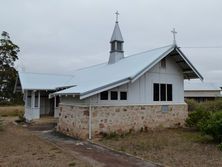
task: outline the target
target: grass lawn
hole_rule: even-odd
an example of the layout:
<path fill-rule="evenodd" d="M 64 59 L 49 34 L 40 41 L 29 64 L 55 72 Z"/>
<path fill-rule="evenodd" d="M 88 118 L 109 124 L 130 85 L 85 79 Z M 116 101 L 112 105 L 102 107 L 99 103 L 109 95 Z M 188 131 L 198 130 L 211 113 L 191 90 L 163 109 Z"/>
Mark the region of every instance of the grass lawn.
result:
<path fill-rule="evenodd" d="M 17 116 L 22 115 L 20 114 L 24 113 L 24 107 L 22 106 L 0 106 L 0 116 L 2 117 Z"/>
<path fill-rule="evenodd" d="M 126 152 L 137 156 L 157 163 L 161 163 L 168 166 L 176 167 L 180 166 L 189 167 L 195 166 L 196 167 L 208 167 L 206 166 L 215 167 L 222 166 L 222 151 L 219 150 L 216 145 L 212 143 L 210 138 L 204 137 L 198 132 L 185 129 L 164 129 L 166 130 L 161 130 L 130 134 L 122 137 L 118 136 L 108 137 L 100 140 L 99 143 L 115 149 L 117 150 Z"/>

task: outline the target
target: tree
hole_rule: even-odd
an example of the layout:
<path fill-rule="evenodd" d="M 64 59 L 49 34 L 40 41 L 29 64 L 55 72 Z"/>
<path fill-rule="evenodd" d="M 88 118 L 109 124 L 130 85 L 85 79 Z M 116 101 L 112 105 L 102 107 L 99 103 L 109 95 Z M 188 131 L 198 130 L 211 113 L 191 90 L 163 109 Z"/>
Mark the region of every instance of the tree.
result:
<path fill-rule="evenodd" d="M 13 92 L 17 73 L 14 67 L 14 64 L 17 59 L 18 61 L 18 57 L 17 55 L 19 51 L 20 51 L 18 46 L 13 43 L 10 39 L 10 37 L 8 33 L 4 31 L 3 31 L 1 35 L 0 42 L 0 104 L 13 104 L 19 98 L 17 97 L 21 97 L 21 94 L 14 94 Z"/>

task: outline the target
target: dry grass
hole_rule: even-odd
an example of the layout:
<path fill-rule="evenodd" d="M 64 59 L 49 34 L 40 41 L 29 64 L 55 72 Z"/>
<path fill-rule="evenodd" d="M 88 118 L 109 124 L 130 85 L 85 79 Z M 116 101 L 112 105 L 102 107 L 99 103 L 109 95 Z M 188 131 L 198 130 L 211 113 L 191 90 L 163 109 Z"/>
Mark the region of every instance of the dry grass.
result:
<path fill-rule="evenodd" d="M 24 107 L 22 106 L 2 106 L 4 107 L 0 107 L 0 116 L 3 117 L 18 116 L 24 113 Z"/>
<path fill-rule="evenodd" d="M 121 151 L 122 151 L 138 156 L 151 161 L 174 167 L 182 166 L 187 167 L 193 167 L 191 166 L 200 167 L 205 167 L 209 166 L 214 167 L 222 166 L 222 152 L 217 148 L 216 144 L 211 143 L 211 139 L 201 136 L 199 132 L 192 131 L 183 129 L 165 129 L 151 132 L 132 134 L 123 137 L 113 136 L 112 138 L 102 139 L 100 143 Z"/>
<path fill-rule="evenodd" d="M 0 131 L 0 166 L 6 166 L 29 167 L 36 167 L 49 166 L 56 167 L 65 166 L 92 167 L 89 163 L 84 162 L 77 157 L 54 145 L 46 141 L 41 139 L 28 130 L 10 123 L 12 118 L 13 117 L 4 117 L 5 126 L 3 131 Z"/>

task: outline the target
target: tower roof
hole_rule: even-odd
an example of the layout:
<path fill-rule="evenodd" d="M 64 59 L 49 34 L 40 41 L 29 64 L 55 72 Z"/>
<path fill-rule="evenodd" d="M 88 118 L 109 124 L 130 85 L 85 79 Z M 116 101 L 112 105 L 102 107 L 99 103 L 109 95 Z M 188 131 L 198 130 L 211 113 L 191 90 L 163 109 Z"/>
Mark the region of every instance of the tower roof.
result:
<path fill-rule="evenodd" d="M 116 21 L 114 29 L 110 42 L 117 41 L 124 42 L 120 29 L 118 23 L 118 21 Z"/>

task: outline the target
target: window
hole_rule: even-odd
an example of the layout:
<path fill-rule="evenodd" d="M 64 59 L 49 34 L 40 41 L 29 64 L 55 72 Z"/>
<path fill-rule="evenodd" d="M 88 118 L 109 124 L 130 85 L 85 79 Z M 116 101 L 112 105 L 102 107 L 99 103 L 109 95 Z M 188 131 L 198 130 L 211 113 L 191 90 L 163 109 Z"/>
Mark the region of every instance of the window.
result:
<path fill-rule="evenodd" d="M 38 92 L 36 92 L 38 91 L 34 92 L 34 97 L 35 95 L 34 99 L 35 97 L 34 102 L 34 106 L 36 109 L 39 105 L 39 103 Z"/>
<path fill-rule="evenodd" d="M 127 92 L 120 92 L 120 100 L 127 100 Z"/>
<path fill-rule="evenodd" d="M 173 89 L 172 91 L 173 87 L 172 89 L 172 84 L 162 84 L 154 83 L 153 86 L 153 100 L 156 101 L 171 101 L 173 100 L 172 93 Z"/>
<path fill-rule="evenodd" d="M 167 101 L 172 101 L 172 84 L 167 84 Z"/>
<path fill-rule="evenodd" d="M 154 82 L 153 93 L 153 100 L 155 101 L 159 101 L 159 84 L 155 83 Z"/>
<path fill-rule="evenodd" d="M 100 100 L 108 100 L 108 91 L 103 91 L 105 92 L 101 92 L 100 95 Z"/>
<path fill-rule="evenodd" d="M 118 51 L 122 51 L 122 43 L 118 42 L 117 43 L 117 49 Z"/>
<path fill-rule="evenodd" d="M 161 101 L 166 101 L 166 84 L 160 84 L 160 89 L 161 95 L 160 93 L 161 97 L 160 95 L 161 98 Z"/>
<path fill-rule="evenodd" d="M 59 107 L 60 100 L 59 96 L 56 96 L 56 107 Z"/>
<path fill-rule="evenodd" d="M 165 69 L 166 67 L 166 58 L 163 58 L 161 61 L 161 68 Z"/>
<path fill-rule="evenodd" d="M 111 91 L 111 100 L 118 100 L 118 92 L 116 91 Z"/>
<path fill-rule="evenodd" d="M 115 42 L 112 42 L 111 45 L 111 51 L 115 50 Z"/>

